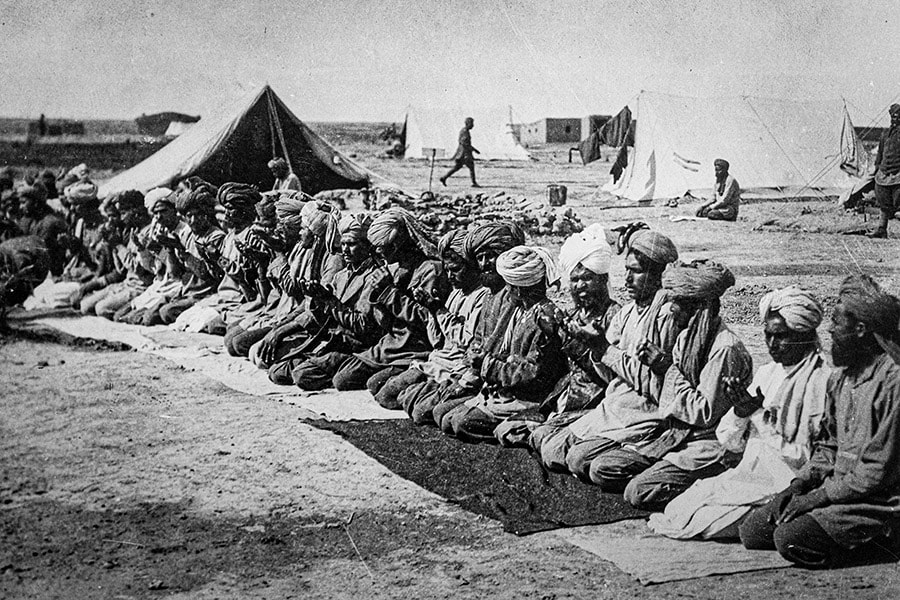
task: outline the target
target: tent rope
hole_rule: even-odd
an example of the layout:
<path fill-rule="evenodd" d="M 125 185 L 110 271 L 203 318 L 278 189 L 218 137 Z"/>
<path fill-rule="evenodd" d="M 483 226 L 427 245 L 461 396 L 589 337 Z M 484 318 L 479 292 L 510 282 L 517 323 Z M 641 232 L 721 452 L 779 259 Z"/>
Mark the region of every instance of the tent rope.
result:
<path fill-rule="evenodd" d="M 285 161 L 286 161 L 291 172 L 294 172 L 289 153 L 287 147 L 282 126 L 278 117 L 277 110 L 270 89 L 267 93 L 267 97 L 270 119 L 270 126 L 274 127 L 283 152 Z M 273 156 L 275 152 L 274 146 L 275 144 L 275 137 L 273 133 L 272 139 L 273 147 Z"/>

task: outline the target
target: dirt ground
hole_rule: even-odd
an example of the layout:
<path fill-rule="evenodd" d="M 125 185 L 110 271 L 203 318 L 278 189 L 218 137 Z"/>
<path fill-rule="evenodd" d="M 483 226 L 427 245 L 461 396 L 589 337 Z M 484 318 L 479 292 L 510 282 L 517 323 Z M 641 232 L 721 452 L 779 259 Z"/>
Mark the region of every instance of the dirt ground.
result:
<path fill-rule="evenodd" d="M 545 532 L 522 538 L 503 532 L 498 523 L 470 514 L 402 479 L 334 435 L 312 427 L 290 405 L 239 393 L 157 357 L 95 345 L 89 347 L 60 344 L 57 339 L 0 337 L 0 529 L 0 598 L 531 598 L 545 600 L 569 598 L 900 598 L 900 573 L 896 564 L 861 566 L 820 573 L 789 569 L 642 587 L 616 567 Z M 831 234 L 846 225 L 864 224 L 860 215 L 845 215 L 830 201 L 747 204 L 737 223 L 670 222 L 670 215 L 691 213 L 691 204 L 674 208 L 625 206 L 595 197 L 596 184 L 605 177 L 602 165 L 567 164 L 565 147 L 548 147 L 535 152 L 541 160 L 525 164 L 479 164 L 479 179 L 486 189 L 544 196 L 550 182 L 569 186 L 569 203 L 586 223 L 642 220 L 672 237 L 685 258 L 712 256 L 733 268 L 738 284 L 724 297 L 725 319 L 735 324 L 758 361 L 765 355 L 755 310 L 761 293 L 794 282 L 816 290 L 829 307 L 843 276 L 860 270 L 875 275 L 891 292 L 900 292 L 900 242 Z M 414 193 L 428 188 L 428 165 L 366 158 L 357 148 L 357 160 Z M 451 179 L 449 191 L 468 192 L 467 178 L 462 173 Z M 613 288 L 622 286 L 621 262 L 614 262 Z"/>

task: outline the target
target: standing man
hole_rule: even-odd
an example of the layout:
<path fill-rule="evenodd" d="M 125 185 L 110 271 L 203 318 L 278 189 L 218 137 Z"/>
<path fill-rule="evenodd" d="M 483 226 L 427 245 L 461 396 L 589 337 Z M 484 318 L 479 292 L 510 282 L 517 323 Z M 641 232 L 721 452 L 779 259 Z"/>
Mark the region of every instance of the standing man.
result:
<path fill-rule="evenodd" d="M 888 131 L 884 133 L 880 141 L 877 153 L 875 177 L 875 192 L 876 200 L 881 210 L 881 221 L 879 227 L 870 233 L 867 237 L 874 238 L 888 238 L 888 222 L 900 207 L 900 104 L 893 104 L 889 110 L 891 121 Z"/>
<path fill-rule="evenodd" d="M 297 175 L 293 173 L 285 159 L 280 157 L 276 157 L 268 162 L 268 166 L 275 179 L 272 191 L 286 191 L 291 190 L 302 191 L 301 183 Z"/>
<path fill-rule="evenodd" d="M 735 221 L 737 219 L 740 200 L 740 188 L 737 182 L 729 173 L 729 162 L 723 159 L 714 160 L 715 177 L 716 181 L 713 195 L 713 199 L 701 206 L 696 213 L 697 217 L 715 220 Z"/>
<path fill-rule="evenodd" d="M 458 141 L 458 147 L 453 157 L 455 164 L 444 176 L 439 179 L 444 186 L 446 186 L 446 180 L 456 172 L 464 167 L 468 167 L 471 175 L 472 187 L 481 187 L 477 182 L 475 177 L 474 154 L 480 154 L 480 151 L 472 145 L 470 131 L 474 126 L 474 119 L 471 117 L 467 117 L 464 122 L 464 126 L 460 131 Z"/>

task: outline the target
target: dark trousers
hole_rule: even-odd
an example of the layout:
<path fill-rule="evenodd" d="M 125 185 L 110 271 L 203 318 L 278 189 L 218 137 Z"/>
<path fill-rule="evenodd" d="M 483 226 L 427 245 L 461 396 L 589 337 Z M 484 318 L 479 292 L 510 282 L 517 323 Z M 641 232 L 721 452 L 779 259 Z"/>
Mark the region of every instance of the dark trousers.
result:
<path fill-rule="evenodd" d="M 229 355 L 237 357 L 247 358 L 251 347 L 262 339 L 271 331 L 271 327 L 266 327 L 255 329 L 245 330 L 239 326 L 233 325 L 227 329 L 224 339 L 224 345 Z"/>
<path fill-rule="evenodd" d="M 165 304 L 160 307 L 159 312 L 160 317 L 163 323 L 168 324 L 174 323 L 179 315 L 198 302 L 199 298 L 183 298 L 185 299 L 174 300 Z"/>
<path fill-rule="evenodd" d="M 880 209 L 890 217 L 893 217 L 900 207 L 900 185 L 884 186 L 875 183 L 875 193 L 876 201 Z"/>
<path fill-rule="evenodd" d="M 472 184 L 476 184 L 475 167 L 474 157 L 457 159 L 454 165 L 441 179 L 445 181 L 454 174 L 464 167 L 468 167 L 471 177 Z"/>
<path fill-rule="evenodd" d="M 781 508 L 776 499 L 750 512 L 740 525 L 738 529 L 741 541 L 745 547 L 751 550 L 777 550 L 786 559 L 798 565 L 810 568 L 829 567 L 842 549 L 827 533 L 810 514 L 804 514 L 787 523 L 777 525 L 776 522 L 780 515 Z"/>
<path fill-rule="evenodd" d="M 403 408 L 399 399 L 400 394 L 414 385 L 424 382 L 428 377 L 421 371 L 414 368 L 409 368 L 387 380 L 374 395 L 376 401 L 385 408 L 390 409 L 398 409 Z"/>

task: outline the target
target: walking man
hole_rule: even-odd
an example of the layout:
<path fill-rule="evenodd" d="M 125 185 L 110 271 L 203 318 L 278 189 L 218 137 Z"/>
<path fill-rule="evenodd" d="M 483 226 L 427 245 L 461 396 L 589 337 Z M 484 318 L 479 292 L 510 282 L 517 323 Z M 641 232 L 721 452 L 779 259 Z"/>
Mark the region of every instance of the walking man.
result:
<path fill-rule="evenodd" d="M 455 173 L 464 167 L 468 167 L 471 175 L 472 187 L 481 187 L 476 180 L 475 173 L 474 154 L 480 154 L 480 151 L 472 145 L 470 131 L 474 126 L 474 119 L 468 116 L 465 120 L 464 126 L 460 131 L 458 140 L 458 147 L 452 158 L 455 162 L 454 166 L 440 179 L 442 185 L 446 186 L 447 179 Z"/>

